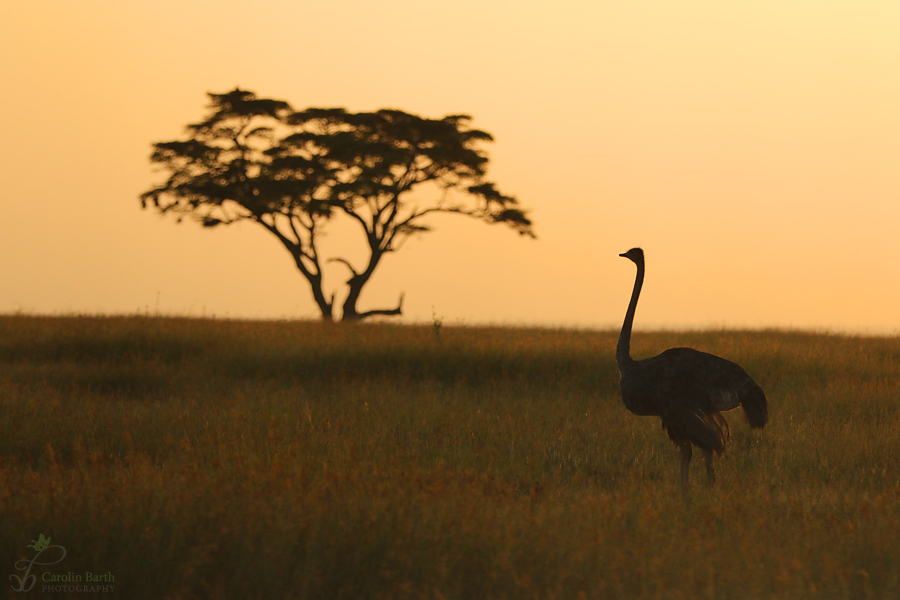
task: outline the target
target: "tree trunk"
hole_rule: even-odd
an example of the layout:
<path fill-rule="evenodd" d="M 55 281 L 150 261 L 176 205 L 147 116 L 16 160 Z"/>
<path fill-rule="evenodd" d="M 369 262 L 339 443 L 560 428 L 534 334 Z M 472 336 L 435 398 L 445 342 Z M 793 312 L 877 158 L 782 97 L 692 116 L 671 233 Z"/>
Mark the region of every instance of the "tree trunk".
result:
<path fill-rule="evenodd" d="M 319 307 L 323 321 L 333 321 L 333 310 L 334 298 L 333 294 L 330 303 L 325 297 L 321 288 L 321 276 L 310 278 L 308 278 L 313 293 L 314 299 Z"/>
<path fill-rule="evenodd" d="M 342 321 L 348 321 L 361 320 L 362 318 L 358 312 L 356 306 L 363 287 L 369 278 L 361 275 L 354 275 L 347 283 L 349 288 L 349 292 L 343 304 Z"/>
<path fill-rule="evenodd" d="M 329 302 L 322 290 L 322 276 L 318 273 L 312 273 L 302 265 L 301 258 L 295 254 L 294 257 L 301 274 L 306 278 L 310 286 L 315 301 L 319 307 L 323 321 L 333 321 L 333 316 L 334 294 Z"/>

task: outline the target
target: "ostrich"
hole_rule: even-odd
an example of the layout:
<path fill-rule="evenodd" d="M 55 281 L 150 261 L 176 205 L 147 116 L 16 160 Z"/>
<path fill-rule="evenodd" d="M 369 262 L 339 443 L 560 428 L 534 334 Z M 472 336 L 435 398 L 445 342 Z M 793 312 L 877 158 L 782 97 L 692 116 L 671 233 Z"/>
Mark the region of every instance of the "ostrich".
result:
<path fill-rule="evenodd" d="M 692 444 L 700 448 L 705 459 L 709 486 L 715 485 L 714 453 L 723 453 L 731 437 L 727 422 L 721 413 L 742 405 L 751 428 L 762 428 L 768 421 L 766 396 L 759 385 L 737 364 L 716 356 L 688 348 L 673 348 L 653 357 L 636 361 L 630 357 L 630 341 L 634 317 L 645 273 L 644 254 L 641 248 L 634 248 L 621 255 L 637 265 L 636 280 L 616 349 L 616 356 L 621 378 L 621 395 L 626 408 L 638 416 L 659 416 L 668 435 L 681 453 L 681 492 L 687 493 Z"/>

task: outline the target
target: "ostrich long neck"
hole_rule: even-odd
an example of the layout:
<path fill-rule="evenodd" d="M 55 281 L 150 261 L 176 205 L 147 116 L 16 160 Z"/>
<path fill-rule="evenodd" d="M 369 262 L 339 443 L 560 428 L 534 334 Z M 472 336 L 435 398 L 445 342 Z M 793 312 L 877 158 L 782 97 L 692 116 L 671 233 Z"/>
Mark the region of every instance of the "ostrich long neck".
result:
<path fill-rule="evenodd" d="M 619 367 L 634 361 L 630 356 L 630 341 L 635 313 L 643 282 L 645 269 L 643 260 L 637 263 L 637 272 L 633 291 L 622 328 L 616 350 L 616 359 Z"/>

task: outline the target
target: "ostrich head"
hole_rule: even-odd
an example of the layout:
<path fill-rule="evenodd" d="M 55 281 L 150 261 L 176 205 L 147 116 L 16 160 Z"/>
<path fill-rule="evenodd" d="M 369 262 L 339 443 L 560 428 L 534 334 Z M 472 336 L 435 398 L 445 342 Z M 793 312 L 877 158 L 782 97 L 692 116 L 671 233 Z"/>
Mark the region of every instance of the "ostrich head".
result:
<path fill-rule="evenodd" d="M 644 254 L 642 248 L 636 247 L 625 253 L 619 255 L 619 256 L 627 258 L 637 264 L 642 264 L 644 261 Z"/>

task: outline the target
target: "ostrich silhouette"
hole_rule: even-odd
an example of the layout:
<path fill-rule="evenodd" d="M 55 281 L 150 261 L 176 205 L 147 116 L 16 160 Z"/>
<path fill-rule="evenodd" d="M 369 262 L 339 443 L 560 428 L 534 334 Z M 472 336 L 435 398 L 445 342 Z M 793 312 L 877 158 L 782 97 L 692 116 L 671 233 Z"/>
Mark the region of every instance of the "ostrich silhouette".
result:
<path fill-rule="evenodd" d="M 616 356 L 621 378 L 621 394 L 624 405 L 635 415 L 661 417 L 663 427 L 680 452 L 682 493 L 688 490 L 689 469 L 693 446 L 700 448 L 705 459 L 709 485 L 715 485 L 714 454 L 723 454 L 730 439 L 728 423 L 721 413 L 742 406 L 751 428 L 762 428 L 768 421 L 767 401 L 763 390 L 739 365 L 714 355 L 687 348 L 672 348 L 656 356 L 642 360 L 633 360 L 630 355 L 630 341 L 634 317 L 645 273 L 644 254 L 642 248 L 633 248 L 621 256 L 633 261 L 637 268 L 635 283 L 617 346 Z"/>

